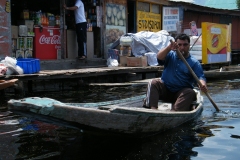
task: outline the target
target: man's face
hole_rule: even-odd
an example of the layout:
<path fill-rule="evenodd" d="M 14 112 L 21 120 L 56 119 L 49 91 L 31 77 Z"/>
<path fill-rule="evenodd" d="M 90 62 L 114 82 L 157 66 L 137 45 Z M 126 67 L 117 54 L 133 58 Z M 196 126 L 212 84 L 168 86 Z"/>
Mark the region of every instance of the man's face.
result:
<path fill-rule="evenodd" d="M 188 42 L 188 40 L 182 40 L 178 39 L 177 42 L 179 51 L 181 52 L 184 57 L 187 57 L 189 55 L 189 51 L 190 45 Z"/>

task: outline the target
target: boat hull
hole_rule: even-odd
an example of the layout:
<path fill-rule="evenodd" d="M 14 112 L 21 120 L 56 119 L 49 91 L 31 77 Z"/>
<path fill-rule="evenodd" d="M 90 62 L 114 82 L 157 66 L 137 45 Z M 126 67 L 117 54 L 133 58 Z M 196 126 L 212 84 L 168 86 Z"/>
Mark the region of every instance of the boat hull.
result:
<path fill-rule="evenodd" d="M 171 113 L 167 113 L 161 112 L 157 110 L 155 111 L 148 109 L 142 109 L 137 112 L 135 111 L 130 114 L 129 111 L 125 112 L 117 111 L 113 110 L 107 111 L 103 110 L 103 111 L 96 110 L 91 108 L 87 109 L 79 108 L 75 108 L 69 109 L 70 106 L 57 106 L 53 111 L 53 113 L 59 113 L 57 114 L 51 114 L 51 116 L 73 122 L 76 122 L 80 124 L 97 128 L 116 132 L 129 133 L 149 133 L 161 131 L 173 128 L 193 119 L 194 119 L 200 115 L 202 111 L 202 106 L 197 111 L 191 112 Z"/>
<path fill-rule="evenodd" d="M 151 133 L 158 132 L 173 128 L 191 120 L 195 119 L 200 116 L 203 110 L 202 101 L 202 97 L 199 95 L 197 103 L 198 104 L 197 108 L 191 111 L 187 111 L 175 112 L 170 111 L 169 106 L 166 108 L 164 108 L 165 104 L 161 105 L 158 110 L 148 109 L 141 107 L 143 103 L 143 96 L 139 96 L 134 98 L 126 99 L 119 101 L 113 101 L 101 103 L 73 104 L 69 104 L 58 102 L 60 101 L 51 102 L 51 99 L 45 98 L 32 97 L 32 101 L 20 100 L 10 100 L 8 103 L 8 108 L 11 110 L 22 111 L 27 112 L 31 112 L 52 117 L 56 118 L 70 122 L 75 122 L 79 124 L 96 128 L 103 130 L 111 131 L 120 133 L 135 134 Z M 38 101 L 40 103 L 35 103 Z"/>

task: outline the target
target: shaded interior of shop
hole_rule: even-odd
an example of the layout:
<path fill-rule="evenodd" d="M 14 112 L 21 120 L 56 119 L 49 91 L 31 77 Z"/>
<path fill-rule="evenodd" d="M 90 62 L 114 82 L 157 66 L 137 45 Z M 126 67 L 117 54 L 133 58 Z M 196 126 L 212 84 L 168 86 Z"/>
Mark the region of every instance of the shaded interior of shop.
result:
<path fill-rule="evenodd" d="M 28 10 L 31 12 L 37 12 L 41 10 L 44 13 L 51 13 L 55 15 L 59 15 L 60 13 L 60 0 L 11 0 L 11 15 L 12 25 L 18 25 L 18 20 L 20 20 L 22 19 L 21 14 L 23 11 L 24 10 Z"/>
<path fill-rule="evenodd" d="M 11 0 L 11 24 L 15 26 L 19 26 L 21 24 L 18 22 L 25 20 L 30 20 L 34 21 L 34 26 L 40 25 L 36 20 L 36 13 L 40 11 L 47 17 L 49 15 L 53 16 L 54 22 L 50 24 L 50 20 L 45 25 L 52 27 L 61 27 L 58 25 L 56 26 L 56 16 L 59 16 L 61 11 L 62 11 L 61 0 Z M 98 3 L 94 3 L 88 0 L 82 0 L 85 8 L 86 18 L 91 27 L 88 28 L 88 34 L 93 37 L 89 37 L 90 43 L 87 44 L 90 49 L 92 53 L 91 53 L 93 57 L 101 57 L 101 43 L 100 32 L 101 28 L 96 26 L 96 6 L 101 5 Z M 66 58 L 74 58 L 77 53 L 77 47 L 73 46 L 76 44 L 75 29 L 75 22 L 74 11 L 67 10 L 65 13 L 65 24 L 67 28 L 66 35 Z M 67 6 L 74 6 L 76 0 L 65 0 Z M 23 11 L 28 11 L 30 17 L 23 17 Z"/>
<path fill-rule="evenodd" d="M 128 15 L 128 33 L 136 33 L 136 17 L 135 19 L 136 15 L 136 2 L 134 1 L 127 1 Z"/>
<path fill-rule="evenodd" d="M 93 1 L 86 0 L 82 0 L 82 1 L 84 4 L 86 18 L 88 25 L 87 31 L 88 47 L 88 55 L 94 56 L 92 57 L 94 58 L 98 58 L 102 57 L 101 52 L 101 28 L 99 27 L 97 27 L 97 19 L 96 6 L 100 6 L 100 2 L 98 1 L 93 2 Z M 70 30 L 75 30 L 75 22 L 74 11 L 66 10 L 65 13 L 65 23 L 69 31 Z M 65 0 L 66 4 L 66 6 L 68 6 L 70 7 L 75 5 L 75 0 Z"/>

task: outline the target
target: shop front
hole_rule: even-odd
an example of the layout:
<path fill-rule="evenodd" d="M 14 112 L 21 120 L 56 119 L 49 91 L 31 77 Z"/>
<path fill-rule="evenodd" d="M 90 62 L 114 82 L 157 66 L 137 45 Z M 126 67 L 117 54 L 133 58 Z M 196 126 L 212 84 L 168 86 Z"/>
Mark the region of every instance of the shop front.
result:
<path fill-rule="evenodd" d="M 9 2 L 11 6 L 11 10 L 8 14 L 10 18 L 8 19 L 10 30 L 9 43 L 10 45 L 9 50 L 5 49 L 5 55 L 12 56 L 18 58 L 26 58 L 33 57 L 42 60 L 75 59 L 77 56 L 77 43 L 75 31 L 75 19 L 73 11 L 65 10 L 61 7 L 65 4 L 68 6 L 73 6 L 76 0 L 12 0 L 7 0 L 3 3 Z M 87 59 L 98 58 L 108 59 L 107 53 L 112 44 L 123 35 L 127 33 L 134 33 L 142 31 L 151 31 L 156 32 L 162 30 L 162 6 L 165 2 L 160 2 L 156 0 L 129 1 L 125 0 L 82 0 L 84 4 L 86 17 L 88 25 L 87 32 Z M 5 23 L 3 26 L 7 26 Z"/>
<path fill-rule="evenodd" d="M 77 50 L 78 52 L 77 44 L 75 26 L 75 22 L 74 11 L 64 10 L 62 5 L 65 4 L 68 6 L 74 6 L 76 0 L 11 0 L 11 6 L 12 10 L 11 15 L 11 21 L 10 20 L 7 22 L 11 22 L 11 36 L 12 43 L 13 48 L 10 56 L 18 58 L 31 58 L 29 57 L 37 58 L 41 60 L 73 59 L 77 58 Z M 89 59 L 102 57 L 101 47 L 102 11 L 101 2 L 94 0 L 81 0 L 84 4 L 86 20 L 87 20 L 87 58 Z"/>
<path fill-rule="evenodd" d="M 159 1 L 145 0 L 140 1 L 132 0 L 126 1 L 128 0 L 105 0 L 104 7 L 105 14 L 104 15 L 105 23 L 105 27 L 104 34 L 106 35 L 104 38 L 104 45 L 105 43 L 104 53 L 107 53 L 109 48 L 111 48 L 112 44 L 117 40 L 123 35 L 127 33 L 134 33 L 142 31 L 149 31 L 156 32 L 161 30 L 162 29 L 161 18 L 162 7 L 161 3 Z M 107 55 L 104 56 L 107 57 Z"/>
<path fill-rule="evenodd" d="M 99 0 L 82 0 L 85 10 L 85 14 L 87 22 L 87 57 L 88 59 L 97 58 L 102 58 L 101 43 L 102 45 L 101 40 L 102 20 L 102 2 Z M 64 22 L 67 27 L 66 36 L 67 37 L 66 42 L 67 46 L 66 47 L 67 57 L 72 59 L 77 57 L 77 44 L 75 32 L 75 22 L 74 11 L 65 10 L 65 20 Z M 74 6 L 75 4 L 75 0 L 65 0 L 66 5 L 69 6 Z"/>
<path fill-rule="evenodd" d="M 33 1 L 29 0 L 11 0 L 11 24 L 12 52 L 11 56 L 18 58 L 29 58 L 33 57 L 42 60 L 47 60 L 56 59 L 61 57 L 61 38 L 63 31 L 60 25 L 60 17 L 61 13 L 60 6 L 60 0 L 37 0 Z"/>
<path fill-rule="evenodd" d="M 108 50 L 115 41 L 119 39 L 122 35 L 126 34 L 127 30 L 127 0 L 105 0 L 104 3 L 104 10 L 105 14 L 103 14 L 104 24 L 104 28 L 103 32 L 104 34 L 103 38 L 104 44 L 104 58 L 108 58 Z"/>
<path fill-rule="evenodd" d="M 128 4 L 128 32 L 133 33 L 144 31 L 158 32 L 158 31 L 162 30 L 162 23 L 163 21 L 162 16 L 163 10 L 163 6 L 169 5 L 170 3 L 166 0 L 158 1 L 160 0 L 131 0 L 127 2 Z"/>

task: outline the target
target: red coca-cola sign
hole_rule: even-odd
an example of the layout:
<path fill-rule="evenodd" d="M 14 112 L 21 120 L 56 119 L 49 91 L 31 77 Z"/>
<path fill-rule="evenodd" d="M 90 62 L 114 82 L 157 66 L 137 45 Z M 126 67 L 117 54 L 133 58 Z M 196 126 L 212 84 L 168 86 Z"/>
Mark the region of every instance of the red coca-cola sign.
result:
<path fill-rule="evenodd" d="M 39 44 L 61 44 L 61 37 L 58 35 L 51 36 L 47 37 L 46 35 L 41 35 L 41 37 L 39 39 Z"/>
<path fill-rule="evenodd" d="M 41 30 L 39 27 L 35 27 L 34 30 L 35 34 L 34 41 L 34 56 L 35 58 L 39 58 L 41 60 L 57 59 L 57 56 L 61 47 L 61 43 L 60 28 L 56 27 L 43 27 Z"/>

